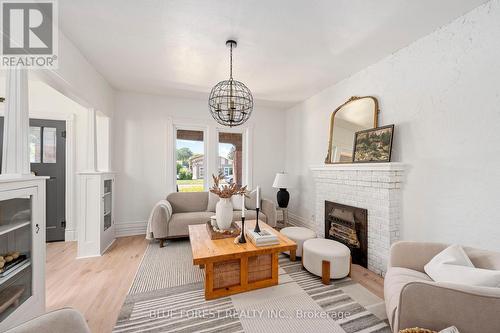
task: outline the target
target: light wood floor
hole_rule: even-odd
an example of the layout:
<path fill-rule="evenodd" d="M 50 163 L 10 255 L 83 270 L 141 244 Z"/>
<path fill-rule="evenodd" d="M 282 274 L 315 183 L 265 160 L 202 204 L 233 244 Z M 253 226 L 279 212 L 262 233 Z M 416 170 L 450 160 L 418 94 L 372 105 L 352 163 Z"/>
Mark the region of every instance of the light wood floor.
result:
<path fill-rule="evenodd" d="M 127 293 L 133 280 L 139 264 L 147 245 L 143 235 L 128 237 L 118 238 L 109 250 L 101 257 L 81 259 L 76 260 L 77 246 L 76 242 L 60 242 L 47 244 L 46 287 L 46 297 L 47 311 L 53 310 L 65 307 L 73 307 L 83 313 L 93 333 L 104 333 L 111 332 L 113 328 Z"/>
<path fill-rule="evenodd" d="M 383 299 L 384 299 L 383 287 L 384 283 L 384 279 L 380 276 L 359 265 L 352 265 L 351 274 L 351 278 L 355 281 L 362 285 L 374 294 Z"/>
<path fill-rule="evenodd" d="M 76 259 L 76 242 L 47 243 L 46 285 L 47 289 L 47 311 L 53 310 L 69 306 L 77 309 L 83 313 L 93 333 L 104 333 L 111 332 L 136 272 L 141 259 L 147 246 L 147 242 L 142 235 L 118 238 L 111 248 L 101 257 L 82 259 Z M 353 265 L 351 278 L 378 296 L 383 298 L 383 278 L 358 265 Z"/>

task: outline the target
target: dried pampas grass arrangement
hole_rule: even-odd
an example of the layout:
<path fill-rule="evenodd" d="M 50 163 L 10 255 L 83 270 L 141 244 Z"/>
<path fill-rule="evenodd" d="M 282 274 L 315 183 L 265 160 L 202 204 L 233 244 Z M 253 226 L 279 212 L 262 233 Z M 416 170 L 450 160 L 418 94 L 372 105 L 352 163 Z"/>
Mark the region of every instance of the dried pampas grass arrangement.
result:
<path fill-rule="evenodd" d="M 229 183 L 229 185 L 220 185 L 220 180 L 224 179 L 224 174 L 219 174 L 218 176 L 212 175 L 214 183 L 212 187 L 209 190 L 210 192 L 215 194 L 222 198 L 230 198 L 234 195 L 246 195 L 247 190 L 247 186 L 243 186 L 243 187 L 232 182 Z"/>

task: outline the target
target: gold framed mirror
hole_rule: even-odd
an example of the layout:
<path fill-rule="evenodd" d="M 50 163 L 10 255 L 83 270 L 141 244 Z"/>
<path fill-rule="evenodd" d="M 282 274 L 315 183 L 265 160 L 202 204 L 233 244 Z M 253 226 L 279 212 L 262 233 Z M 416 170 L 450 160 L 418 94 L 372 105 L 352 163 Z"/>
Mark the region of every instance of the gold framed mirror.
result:
<path fill-rule="evenodd" d="M 356 132 L 377 127 L 378 125 L 379 104 L 377 98 L 372 96 L 363 96 L 361 97 L 353 96 L 333 111 L 330 118 L 330 127 L 328 149 L 327 156 L 325 160 L 325 164 L 344 163 L 352 163 L 354 136 Z"/>

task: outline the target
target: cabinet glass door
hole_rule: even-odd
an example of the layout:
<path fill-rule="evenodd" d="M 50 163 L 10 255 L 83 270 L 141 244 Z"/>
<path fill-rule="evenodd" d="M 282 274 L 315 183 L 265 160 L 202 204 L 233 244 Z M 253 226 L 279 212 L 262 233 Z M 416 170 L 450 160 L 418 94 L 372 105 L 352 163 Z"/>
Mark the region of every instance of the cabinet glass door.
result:
<path fill-rule="evenodd" d="M 104 197 L 103 195 L 104 203 L 104 231 L 111 227 L 112 223 L 112 194 L 113 196 L 112 189 L 112 180 L 110 179 L 108 180 L 104 180 Z"/>
<path fill-rule="evenodd" d="M 32 254 L 33 243 L 32 234 L 32 196 L 24 195 L 13 198 L 0 198 L 0 322 L 2 321 L 33 295 Z"/>

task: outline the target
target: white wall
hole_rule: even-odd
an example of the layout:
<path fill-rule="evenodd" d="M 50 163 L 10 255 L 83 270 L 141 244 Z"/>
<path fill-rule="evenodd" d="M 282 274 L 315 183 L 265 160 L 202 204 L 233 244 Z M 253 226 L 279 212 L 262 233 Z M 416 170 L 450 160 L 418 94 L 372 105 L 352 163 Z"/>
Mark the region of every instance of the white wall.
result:
<path fill-rule="evenodd" d="M 29 74 L 31 78 L 41 81 L 78 104 L 86 108 L 93 108 L 102 116 L 98 124 L 98 144 L 107 144 L 111 143 L 112 128 L 112 122 L 114 111 L 115 92 L 113 88 L 85 57 L 75 45 L 66 36 L 62 31 L 59 31 L 59 55 L 58 59 L 59 65 L 57 69 L 49 70 L 32 70 Z M 111 169 L 111 164 L 108 157 L 112 148 L 110 145 L 100 147 L 98 153 L 98 165 L 100 169 L 106 171 Z M 85 169 L 85 166 L 76 170 L 81 171 Z M 103 137 L 104 133 L 108 137 Z"/>
<path fill-rule="evenodd" d="M 102 112 L 97 112 L 96 119 L 96 131 L 97 153 L 97 169 L 100 171 L 111 171 L 110 160 L 110 155 L 109 157 L 110 149 L 110 117 L 105 116 Z"/>
<path fill-rule="evenodd" d="M 402 239 L 454 242 L 500 251 L 499 201 L 500 196 L 500 1 L 494 0 L 476 9 L 448 25 L 345 80 L 315 95 L 287 112 L 287 130 L 286 169 L 297 177 L 300 185 L 291 192 L 290 208 L 296 219 L 310 220 L 314 210 L 314 190 L 308 166 L 323 163 L 327 151 L 329 115 L 332 111 L 352 95 L 375 95 L 380 99 L 380 125 L 396 123 L 395 135 L 394 160 L 409 165 L 404 189 Z"/>
<path fill-rule="evenodd" d="M 183 123 L 191 123 L 195 125 L 209 126 L 211 131 L 210 135 L 215 138 L 214 129 L 216 125 L 209 113 L 206 99 L 189 99 L 123 92 L 116 94 L 116 110 L 113 129 L 114 137 L 113 165 L 117 172 L 115 206 L 115 218 L 118 235 L 144 232 L 146 221 L 154 204 L 173 190 L 167 170 L 174 167 L 173 154 L 174 147 L 168 147 L 168 137 L 172 128 L 171 123 L 179 120 Z M 262 186 L 263 197 L 274 199 L 276 191 L 271 188 L 275 173 L 284 169 L 285 149 L 285 111 L 260 106 L 257 102 L 252 115 L 246 125 L 252 127 L 253 137 L 252 141 L 253 153 L 253 184 Z"/>
<path fill-rule="evenodd" d="M 101 112 L 110 117 L 113 115 L 114 107 L 114 90 L 104 78 L 82 54 L 78 48 L 68 39 L 62 31 L 59 31 L 59 65 L 57 69 L 51 70 L 34 70 L 29 73 L 35 76 L 55 89 L 85 107 L 93 108 Z"/>

